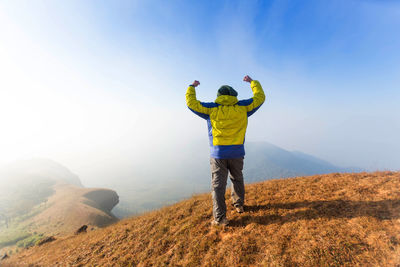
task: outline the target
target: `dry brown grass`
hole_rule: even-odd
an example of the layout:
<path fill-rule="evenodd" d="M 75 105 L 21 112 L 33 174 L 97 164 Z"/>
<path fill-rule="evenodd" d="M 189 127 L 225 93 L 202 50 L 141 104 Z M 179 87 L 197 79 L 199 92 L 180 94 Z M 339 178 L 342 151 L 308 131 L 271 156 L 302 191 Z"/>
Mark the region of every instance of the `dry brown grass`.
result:
<path fill-rule="evenodd" d="M 228 227 L 211 227 L 211 199 L 209 194 L 199 195 L 163 209 L 121 221 L 106 228 L 97 230 L 81 236 L 71 236 L 39 247 L 35 247 L 22 252 L 3 262 L 15 266 L 92 266 L 240 266 L 246 265 L 255 266 L 396 266 L 400 264 L 400 172 L 378 172 L 374 173 L 344 174 L 333 174 L 281 180 L 273 180 L 246 186 L 246 213 L 236 214 L 228 204 L 228 216 L 232 225 Z"/>

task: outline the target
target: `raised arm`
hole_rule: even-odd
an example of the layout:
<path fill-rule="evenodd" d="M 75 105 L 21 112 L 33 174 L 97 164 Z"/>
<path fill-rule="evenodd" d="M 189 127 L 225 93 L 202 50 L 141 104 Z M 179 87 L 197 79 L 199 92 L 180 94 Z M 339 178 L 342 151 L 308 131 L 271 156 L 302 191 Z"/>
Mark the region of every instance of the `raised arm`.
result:
<path fill-rule="evenodd" d="M 253 91 L 253 98 L 248 99 L 239 101 L 238 104 L 239 105 L 245 106 L 247 110 L 247 115 L 250 116 L 256 111 L 257 111 L 260 106 L 264 103 L 265 99 L 265 95 L 262 87 L 258 80 L 254 80 L 247 75 L 246 75 L 243 80 L 250 83 L 252 91 Z"/>
<path fill-rule="evenodd" d="M 196 87 L 201 84 L 199 83 L 201 82 L 195 81 L 188 88 L 186 94 L 186 102 L 189 109 L 199 116 L 205 119 L 207 119 L 209 115 L 211 112 L 211 108 L 203 105 L 205 104 L 197 100 L 196 95 L 195 87 Z"/>

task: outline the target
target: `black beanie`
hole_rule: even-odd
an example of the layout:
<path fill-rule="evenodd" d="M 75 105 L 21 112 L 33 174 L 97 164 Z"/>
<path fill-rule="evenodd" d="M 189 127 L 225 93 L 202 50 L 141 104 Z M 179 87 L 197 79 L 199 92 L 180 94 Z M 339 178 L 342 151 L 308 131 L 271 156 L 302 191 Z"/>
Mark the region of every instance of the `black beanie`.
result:
<path fill-rule="evenodd" d="M 235 97 L 239 94 L 233 89 L 233 88 L 227 85 L 224 85 L 220 87 L 218 91 L 217 96 L 224 95 L 236 96 Z"/>

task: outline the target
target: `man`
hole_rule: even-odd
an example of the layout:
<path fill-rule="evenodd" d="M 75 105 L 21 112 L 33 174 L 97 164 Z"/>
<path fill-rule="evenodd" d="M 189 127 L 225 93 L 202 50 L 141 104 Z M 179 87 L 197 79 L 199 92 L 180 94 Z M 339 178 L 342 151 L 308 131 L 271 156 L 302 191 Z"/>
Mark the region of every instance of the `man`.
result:
<path fill-rule="evenodd" d="M 210 162 L 212 175 L 213 220 L 212 225 L 229 225 L 226 216 L 225 191 L 229 171 L 232 184 L 232 203 L 235 207 L 236 211 L 240 213 L 244 212 L 244 205 L 245 191 L 242 171 L 245 152 L 244 145 L 248 117 L 258 110 L 265 100 L 265 96 L 260 83 L 256 80 L 252 80 L 249 76 L 245 76 L 243 80 L 250 83 L 253 94 L 253 98 L 238 101 L 237 97 L 237 93 L 232 87 L 225 85 L 218 90 L 216 102 L 206 103 L 197 100 L 195 88 L 200 85 L 200 81 L 194 81 L 188 88 L 186 94 L 186 101 L 189 109 L 199 116 L 207 120 L 211 154 Z"/>

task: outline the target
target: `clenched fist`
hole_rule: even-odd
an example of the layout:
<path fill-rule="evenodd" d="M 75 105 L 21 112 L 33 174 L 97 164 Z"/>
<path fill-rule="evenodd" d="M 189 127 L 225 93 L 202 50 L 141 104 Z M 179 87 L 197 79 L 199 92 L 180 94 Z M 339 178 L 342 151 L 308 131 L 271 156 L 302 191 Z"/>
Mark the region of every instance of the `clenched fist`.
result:
<path fill-rule="evenodd" d="M 200 82 L 196 80 L 192 83 L 193 88 L 194 87 L 198 87 L 196 86 L 200 85 Z"/>
<path fill-rule="evenodd" d="M 243 81 L 251 83 L 252 79 L 250 76 L 246 75 L 243 79 Z"/>

